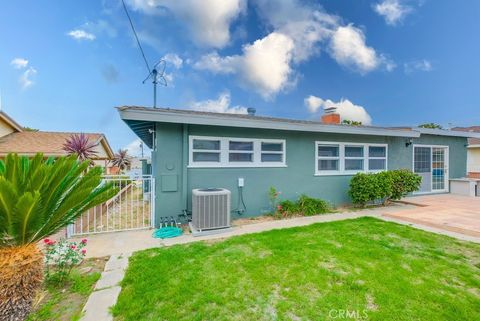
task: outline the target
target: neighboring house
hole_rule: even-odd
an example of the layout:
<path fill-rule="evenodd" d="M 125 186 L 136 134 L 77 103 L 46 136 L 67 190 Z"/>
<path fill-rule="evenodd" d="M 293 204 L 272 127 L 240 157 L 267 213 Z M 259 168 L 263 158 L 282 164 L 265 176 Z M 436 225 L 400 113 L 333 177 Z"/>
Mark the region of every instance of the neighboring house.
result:
<path fill-rule="evenodd" d="M 62 148 L 66 141 L 71 135 L 80 133 L 52 132 L 24 130 L 22 126 L 17 123 L 5 113 L 0 111 L 0 158 L 4 158 L 9 153 L 16 153 L 20 155 L 33 156 L 38 153 L 42 153 L 47 157 L 51 156 L 55 157 L 68 155 Z M 106 138 L 103 134 L 95 133 L 86 133 L 89 140 L 97 144 L 96 149 L 97 155 L 94 159 L 95 164 L 104 168 L 108 168 L 109 162 L 113 156 L 113 152 Z"/>
<path fill-rule="evenodd" d="M 480 138 L 480 134 L 445 130 L 417 128 L 394 128 L 342 125 L 338 124 L 340 118 L 332 111 L 324 117 L 323 122 L 286 119 L 248 115 L 226 114 L 181 110 L 124 106 L 118 108 L 120 116 L 133 131 L 152 149 L 152 172 L 156 180 L 156 217 L 178 215 L 191 210 L 191 190 L 197 188 L 228 188 L 232 193 L 232 208 L 238 207 L 240 191 L 246 206 L 245 216 L 255 216 L 271 211 L 267 192 L 272 185 L 280 192 L 280 199 L 295 199 L 301 194 L 324 199 L 335 205 L 349 203 L 348 189 L 351 176 L 359 172 L 376 172 L 389 169 L 408 168 L 422 176 L 421 193 L 449 192 L 449 179 L 465 177 L 467 160 L 467 136 Z M 244 188 L 239 187 L 239 178 L 244 178 Z"/>
<path fill-rule="evenodd" d="M 480 178 L 480 138 L 468 138 L 468 144 L 467 165 L 468 177 L 473 178 Z M 480 133 L 480 126 L 473 126 L 469 127 L 459 127 L 453 128 L 453 130 Z"/>

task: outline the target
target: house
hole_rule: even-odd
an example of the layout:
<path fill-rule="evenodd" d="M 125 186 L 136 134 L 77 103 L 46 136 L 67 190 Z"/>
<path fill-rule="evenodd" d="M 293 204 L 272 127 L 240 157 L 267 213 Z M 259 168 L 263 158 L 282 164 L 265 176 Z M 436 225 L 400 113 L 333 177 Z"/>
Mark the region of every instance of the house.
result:
<path fill-rule="evenodd" d="M 339 125 L 340 118 L 333 110 L 323 117 L 323 122 L 256 116 L 251 108 L 249 115 L 227 114 L 169 109 L 125 106 L 117 108 L 120 116 L 131 129 L 152 149 L 152 168 L 156 189 L 156 217 L 175 216 L 191 209 L 191 190 L 197 188 L 221 187 L 231 190 L 232 208 L 243 209 L 241 195 L 247 208 L 232 215 L 254 216 L 271 211 L 267 190 L 272 186 L 281 192 L 281 199 L 293 199 L 304 193 L 310 196 L 324 199 L 335 205 L 349 203 L 348 189 L 351 176 L 359 172 L 376 172 L 388 169 L 409 168 L 423 177 L 420 193 L 441 193 L 449 191 L 449 179 L 465 177 L 467 161 L 467 137 L 480 138 L 480 134 L 436 129 L 414 128 L 397 128 Z"/>
<path fill-rule="evenodd" d="M 0 158 L 4 158 L 8 153 L 16 153 L 20 155 L 32 156 L 38 153 L 42 153 L 47 157 L 51 156 L 55 157 L 68 155 L 63 149 L 63 145 L 72 135 L 80 133 L 64 132 L 57 132 L 35 131 L 25 129 L 16 122 L 4 112 L 0 110 Z M 109 162 L 113 157 L 113 152 L 105 136 L 99 133 L 85 133 L 89 140 L 95 143 L 96 156 L 93 160 L 97 166 L 100 166 L 106 169 L 109 167 Z"/>
<path fill-rule="evenodd" d="M 480 138 L 469 138 L 468 141 L 467 165 L 468 177 L 476 179 L 480 179 Z M 470 127 L 458 127 L 452 129 L 454 130 L 472 132 L 480 133 L 480 126 L 472 126 Z"/>

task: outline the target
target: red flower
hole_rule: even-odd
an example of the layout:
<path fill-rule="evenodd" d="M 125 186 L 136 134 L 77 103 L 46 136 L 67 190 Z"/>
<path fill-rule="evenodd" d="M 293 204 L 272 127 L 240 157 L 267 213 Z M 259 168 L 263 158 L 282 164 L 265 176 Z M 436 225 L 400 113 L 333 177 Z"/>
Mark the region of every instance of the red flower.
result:
<path fill-rule="evenodd" d="M 74 250 L 76 249 L 76 246 L 75 245 L 71 245 L 70 248 Z"/>
<path fill-rule="evenodd" d="M 87 249 L 82 249 L 81 253 L 84 255 L 85 255 L 87 251 L 85 250 Z"/>
<path fill-rule="evenodd" d="M 87 239 L 82 239 L 81 242 L 82 244 L 86 244 L 87 243 Z"/>
<path fill-rule="evenodd" d="M 44 239 L 44 243 L 49 243 L 50 241 L 50 239 L 46 238 Z"/>
<path fill-rule="evenodd" d="M 280 205 L 278 205 L 277 208 L 277 210 L 281 211 L 282 210 L 282 206 Z"/>

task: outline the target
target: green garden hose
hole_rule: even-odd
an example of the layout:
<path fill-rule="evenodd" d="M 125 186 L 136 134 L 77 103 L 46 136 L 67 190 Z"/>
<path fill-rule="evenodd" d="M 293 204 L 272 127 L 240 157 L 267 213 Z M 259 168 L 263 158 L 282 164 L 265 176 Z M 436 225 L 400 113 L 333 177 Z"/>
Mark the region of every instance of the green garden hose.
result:
<path fill-rule="evenodd" d="M 182 229 L 181 229 L 177 227 L 165 227 L 155 230 L 152 236 L 155 238 L 162 238 L 160 239 L 171 238 L 176 237 L 182 235 L 183 232 Z"/>

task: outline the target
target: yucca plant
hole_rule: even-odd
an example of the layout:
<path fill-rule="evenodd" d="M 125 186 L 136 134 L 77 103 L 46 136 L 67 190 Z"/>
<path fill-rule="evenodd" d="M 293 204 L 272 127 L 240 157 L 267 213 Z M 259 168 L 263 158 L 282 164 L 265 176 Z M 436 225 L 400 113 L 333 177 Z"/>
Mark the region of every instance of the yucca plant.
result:
<path fill-rule="evenodd" d="M 117 191 L 112 185 L 102 183 L 101 177 L 102 173 L 101 168 L 93 168 L 88 171 L 89 162 L 80 162 L 76 156 L 63 157 L 55 159 L 45 159 L 42 154 L 38 154 L 33 158 L 21 157 L 15 154 L 9 154 L 4 161 L 0 161 L 0 320 L 24 320 L 30 311 L 33 298 L 43 279 L 43 254 L 37 246 L 38 241 L 53 234 L 73 221 L 85 211 L 111 198 Z"/>
<path fill-rule="evenodd" d="M 72 134 L 65 142 L 63 146 L 63 150 L 67 152 L 70 155 L 76 155 L 79 160 L 83 161 L 90 160 L 98 155 L 95 149 L 98 145 L 98 143 L 91 142 L 88 137 L 88 136 L 83 133 L 78 134 Z"/>

